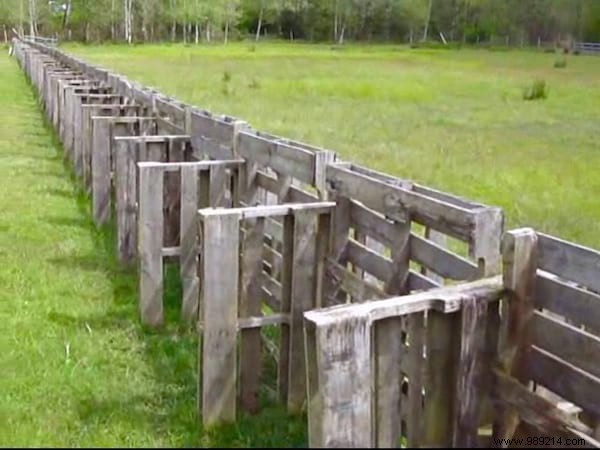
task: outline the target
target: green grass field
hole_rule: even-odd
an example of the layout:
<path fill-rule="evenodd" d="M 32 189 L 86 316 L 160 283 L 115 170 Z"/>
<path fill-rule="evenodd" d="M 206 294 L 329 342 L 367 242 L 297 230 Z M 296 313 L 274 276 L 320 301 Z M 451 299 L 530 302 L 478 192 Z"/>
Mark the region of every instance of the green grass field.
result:
<path fill-rule="evenodd" d="M 196 342 L 194 333 L 172 325 L 159 333 L 141 329 L 137 309 L 137 279 L 134 273 L 121 270 L 115 260 L 113 226 L 96 232 L 90 218 L 90 205 L 63 161 L 61 148 L 51 129 L 44 121 L 33 91 L 15 62 L 4 55 L 0 57 L 0 322 L 2 326 L 0 341 L 0 444 L 4 447 L 174 447 L 223 446 L 250 447 L 306 446 L 306 431 L 301 420 L 288 418 L 280 408 L 269 407 L 258 417 L 242 417 L 238 424 L 206 434 L 198 428 L 196 413 Z M 168 286 L 170 315 L 177 316 L 174 286 Z"/>
<path fill-rule="evenodd" d="M 68 50 L 171 95 L 211 111 L 233 115 L 250 122 L 254 127 L 336 150 L 345 159 L 490 204 L 502 206 L 506 211 L 509 226 L 527 226 L 600 248 L 600 177 L 597 173 L 600 162 L 600 58 L 591 56 L 568 56 L 566 69 L 553 68 L 558 55 L 531 51 L 435 50 L 388 46 L 352 46 L 334 50 L 327 45 L 241 44 L 201 47 L 176 45 L 127 47 L 123 46 L 84 47 L 71 45 Z M 550 91 L 547 100 L 523 101 L 522 89 L 540 77 L 546 81 Z"/>

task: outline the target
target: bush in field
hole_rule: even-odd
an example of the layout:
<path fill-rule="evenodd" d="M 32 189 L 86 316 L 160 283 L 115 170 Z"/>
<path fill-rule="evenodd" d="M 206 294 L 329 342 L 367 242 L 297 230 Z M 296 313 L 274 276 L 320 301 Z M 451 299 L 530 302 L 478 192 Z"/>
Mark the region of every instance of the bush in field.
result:
<path fill-rule="evenodd" d="M 567 62 L 566 58 L 563 57 L 556 60 L 555 60 L 554 64 L 554 68 L 566 68 L 567 66 Z"/>
<path fill-rule="evenodd" d="M 527 87 L 523 90 L 523 100 L 531 100 L 546 99 L 548 95 L 548 89 L 545 80 L 538 79 L 532 82 L 531 86 Z"/>
<path fill-rule="evenodd" d="M 225 70 L 223 74 L 222 81 L 225 83 L 229 83 L 227 82 L 231 81 L 231 73 L 229 71 Z"/>
<path fill-rule="evenodd" d="M 258 89 L 260 88 L 260 84 L 258 80 L 254 78 L 252 78 L 252 79 L 248 85 L 249 88 L 252 89 Z"/>

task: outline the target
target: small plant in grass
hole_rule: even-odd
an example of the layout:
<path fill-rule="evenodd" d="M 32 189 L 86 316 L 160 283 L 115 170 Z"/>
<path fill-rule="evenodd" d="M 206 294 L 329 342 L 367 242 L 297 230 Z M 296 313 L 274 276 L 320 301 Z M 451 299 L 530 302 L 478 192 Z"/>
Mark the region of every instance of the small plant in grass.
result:
<path fill-rule="evenodd" d="M 523 100 L 531 100 L 546 99 L 548 95 L 548 89 L 545 80 L 538 79 L 532 82 L 531 86 L 527 87 L 523 90 Z"/>
<path fill-rule="evenodd" d="M 555 60 L 554 64 L 554 68 L 566 68 L 567 66 L 567 62 L 566 58 L 563 57 L 556 60 Z"/>
<path fill-rule="evenodd" d="M 232 80 L 231 79 L 232 77 L 230 72 L 226 70 L 223 73 L 222 81 L 225 83 L 227 83 Z"/>
<path fill-rule="evenodd" d="M 258 89 L 260 88 L 260 84 L 258 80 L 254 78 L 252 78 L 252 79 L 248 85 L 249 88 L 252 89 Z"/>
<path fill-rule="evenodd" d="M 248 51 L 252 53 L 256 51 L 256 45 L 253 44 L 248 47 Z"/>

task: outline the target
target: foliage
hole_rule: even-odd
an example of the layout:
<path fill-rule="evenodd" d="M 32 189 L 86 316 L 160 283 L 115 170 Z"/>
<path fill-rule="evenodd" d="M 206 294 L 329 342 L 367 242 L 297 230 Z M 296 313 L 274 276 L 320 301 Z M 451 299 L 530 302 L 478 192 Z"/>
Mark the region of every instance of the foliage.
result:
<path fill-rule="evenodd" d="M 316 41 L 329 40 L 340 43 L 350 40 L 373 41 L 417 42 L 425 40 L 442 41 L 442 36 L 448 41 L 471 43 L 488 42 L 492 45 L 537 45 L 538 39 L 544 42 L 558 42 L 570 39 L 600 41 L 600 1 L 592 0 L 297 0 L 133 0 L 133 34 L 136 41 L 180 40 L 186 42 L 229 38 L 226 34 L 252 37 L 257 40 L 265 36 Z M 1 0 L 0 5 L 0 26 L 23 28 L 27 32 L 31 20 L 28 4 L 35 4 L 37 13 L 34 20 L 40 34 L 58 34 L 61 38 L 87 41 L 123 40 L 125 36 L 124 0 Z"/>
<path fill-rule="evenodd" d="M 541 79 L 537 79 L 532 82 L 530 86 L 524 88 L 523 93 L 523 100 L 531 100 L 546 99 L 548 95 L 548 89 L 546 85 L 546 81 Z"/>
<path fill-rule="evenodd" d="M 565 57 L 561 57 L 561 58 L 556 59 L 554 63 L 554 68 L 566 68 L 567 66 L 567 60 Z"/>

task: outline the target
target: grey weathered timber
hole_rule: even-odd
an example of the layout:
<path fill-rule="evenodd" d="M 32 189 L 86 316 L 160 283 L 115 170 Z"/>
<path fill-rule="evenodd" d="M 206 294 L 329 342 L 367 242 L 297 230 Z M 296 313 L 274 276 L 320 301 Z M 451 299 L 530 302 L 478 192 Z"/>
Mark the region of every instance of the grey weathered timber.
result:
<path fill-rule="evenodd" d="M 564 279 L 572 281 L 590 289 L 595 292 L 600 294 L 600 252 L 553 237 L 544 234 L 538 233 L 539 239 L 539 265 L 540 269 L 553 273 Z"/>
<path fill-rule="evenodd" d="M 556 319 L 537 310 L 533 315 L 531 338 L 532 345 L 549 352 L 561 359 L 566 363 L 577 367 L 600 379 L 600 337 L 580 329 L 568 323 Z M 596 308 L 600 308 L 599 303 Z"/>
<path fill-rule="evenodd" d="M 538 272 L 536 280 L 536 296 L 535 303 L 537 307 L 545 308 L 550 311 L 563 316 L 575 324 L 590 327 L 597 330 L 600 328 L 600 295 L 560 280 Z"/>
<path fill-rule="evenodd" d="M 503 315 L 505 319 L 501 331 L 499 349 L 500 366 L 505 373 L 524 383 L 528 382 L 528 377 L 525 364 L 530 344 L 529 328 L 534 309 L 534 290 L 537 265 L 537 235 L 532 229 L 524 228 L 507 232 L 504 237 L 502 245 L 503 263 L 503 278 L 508 297 L 508 305 L 504 308 Z M 493 430 L 494 438 L 511 438 L 519 425 L 519 418 L 518 413 L 515 409 L 499 408 Z"/>
<path fill-rule="evenodd" d="M 163 262 L 162 253 L 164 228 L 162 219 L 163 209 L 163 183 L 161 178 L 163 174 L 160 168 L 149 166 L 139 166 L 139 186 L 140 194 L 138 231 L 139 237 L 138 246 L 139 266 L 140 311 L 142 323 L 155 327 L 164 324 L 163 301 Z"/>
<path fill-rule="evenodd" d="M 369 447 L 374 445 L 375 434 L 373 428 L 372 382 L 371 324 L 377 327 L 377 322 L 432 310 L 447 314 L 459 311 L 465 301 L 475 298 L 483 304 L 498 301 L 502 293 L 502 285 L 499 276 L 465 284 L 360 304 L 342 305 L 305 313 L 306 324 L 305 329 L 306 336 L 307 368 L 309 399 L 309 437 L 311 446 L 321 447 L 332 446 Z M 415 422 L 412 429 L 418 429 L 419 423 Z"/>
<path fill-rule="evenodd" d="M 199 280 L 197 274 L 198 245 L 196 220 L 198 205 L 198 173 L 195 167 L 191 166 L 183 166 L 181 169 L 181 193 L 180 228 L 181 242 L 180 273 L 182 281 L 182 287 L 183 293 L 181 314 L 184 321 L 191 321 L 198 318 Z M 209 205 L 201 205 L 206 208 Z"/>
<path fill-rule="evenodd" d="M 457 365 L 456 390 L 454 395 L 452 447 L 473 448 L 479 446 L 478 432 L 480 417 L 481 400 L 484 392 L 484 380 L 482 376 L 485 370 L 485 346 L 486 320 L 488 305 L 474 297 L 463 301 L 461 316 L 460 350 Z"/>
<path fill-rule="evenodd" d="M 320 323 L 316 320 L 311 320 L 312 313 L 305 313 L 308 322 L 305 328 L 307 359 L 309 430 L 309 446 L 315 448 L 337 447 L 344 448 L 373 448 L 372 393 L 372 375 L 370 350 L 371 344 L 371 332 L 367 316 L 345 316 L 340 320 Z"/>
<path fill-rule="evenodd" d="M 107 224 L 111 216 L 112 202 L 111 194 L 112 175 L 115 162 L 113 138 L 136 135 L 142 136 L 155 133 L 155 119 L 145 117 L 123 117 L 117 116 L 99 117 L 93 116 L 92 121 L 92 141 L 93 149 L 91 157 L 92 187 L 92 211 L 95 224 L 99 226 Z"/>
<path fill-rule="evenodd" d="M 257 218 L 246 222 L 244 237 L 241 245 L 242 259 L 240 305 L 240 318 L 257 318 L 262 316 L 261 306 L 262 284 L 262 263 L 264 225 L 265 219 Z M 260 328 L 246 329 L 241 333 L 240 350 L 240 404 L 243 409 L 252 413 L 258 412 L 259 406 L 258 400 L 262 365 L 261 356 L 261 343 Z"/>
<path fill-rule="evenodd" d="M 202 303 L 203 329 L 201 335 L 202 357 L 198 360 L 204 363 L 198 368 L 202 374 L 199 392 L 201 396 L 201 415 L 204 426 L 211 426 L 223 422 L 234 422 L 236 417 L 237 383 L 237 342 L 239 247 L 239 229 L 242 216 L 241 211 L 230 210 L 224 213 L 200 215 L 199 223 L 202 249 L 201 254 L 202 281 L 211 281 L 202 285 Z"/>

